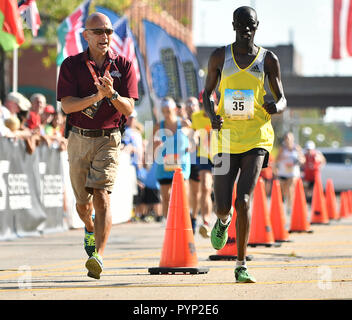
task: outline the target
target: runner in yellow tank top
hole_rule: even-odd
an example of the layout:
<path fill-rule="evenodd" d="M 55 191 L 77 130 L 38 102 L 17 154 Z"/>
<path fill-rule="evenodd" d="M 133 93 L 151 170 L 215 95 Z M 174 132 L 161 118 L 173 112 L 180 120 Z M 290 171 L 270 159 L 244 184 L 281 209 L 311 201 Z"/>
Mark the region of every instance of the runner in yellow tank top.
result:
<path fill-rule="evenodd" d="M 212 123 L 212 127 L 215 131 L 212 138 L 212 148 L 214 168 L 214 190 L 216 214 L 218 218 L 211 233 L 211 241 L 214 248 L 219 250 L 225 246 L 228 237 L 227 230 L 232 218 L 232 195 L 235 180 L 240 169 L 240 174 L 237 184 L 237 192 L 235 206 L 237 215 L 236 226 L 236 240 L 238 253 L 235 270 L 235 277 L 237 282 L 255 282 L 255 278 L 248 273 L 246 265 L 246 253 L 249 235 L 250 223 L 249 209 L 252 194 L 262 168 L 267 166 L 268 155 L 272 148 L 274 138 L 274 134 L 271 124 L 271 114 L 281 113 L 287 107 L 282 85 L 278 58 L 271 52 L 254 44 L 254 36 L 259 24 L 256 12 L 253 8 L 245 6 L 235 10 L 233 14 L 233 28 L 236 33 L 236 40 L 233 44 L 216 49 L 209 58 L 208 70 L 203 97 L 204 107 Z M 219 87 L 221 97 L 218 108 L 217 115 L 209 98 L 216 87 L 220 78 L 221 80 Z M 266 76 L 275 102 L 264 102 L 264 82 Z"/>

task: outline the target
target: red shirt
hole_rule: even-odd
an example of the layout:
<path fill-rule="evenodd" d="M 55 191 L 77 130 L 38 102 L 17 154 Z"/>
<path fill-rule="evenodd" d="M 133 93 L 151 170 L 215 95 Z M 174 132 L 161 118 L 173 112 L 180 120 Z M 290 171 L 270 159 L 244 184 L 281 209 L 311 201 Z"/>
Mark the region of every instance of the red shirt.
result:
<path fill-rule="evenodd" d="M 112 58 L 113 61 L 110 68 L 110 73 L 114 80 L 114 89 L 123 97 L 138 99 L 138 85 L 134 69 L 132 63 L 122 56 L 116 56 L 109 51 L 101 71 L 99 70 L 94 61 L 89 60 L 88 50 L 77 55 L 68 57 L 64 60 L 61 66 L 60 71 L 57 88 L 57 100 L 61 101 L 62 98 L 69 96 L 83 98 L 97 93 L 97 89 L 94 84 L 94 80 L 86 64 L 86 59 L 92 65 L 96 73 L 97 77 L 104 75 L 105 70 Z M 122 115 L 112 104 L 107 98 L 104 98 L 101 105 L 93 120 L 80 111 L 69 114 L 69 124 L 86 129 L 106 129 L 118 127 L 119 121 Z"/>
<path fill-rule="evenodd" d="M 41 122 L 41 118 L 39 114 L 33 111 L 30 111 L 29 114 L 27 122 L 27 125 L 29 129 L 35 129 L 40 127 Z"/>
<path fill-rule="evenodd" d="M 304 179 L 307 181 L 315 182 L 315 176 L 319 171 L 320 167 L 320 163 L 317 159 L 316 153 L 314 150 L 310 153 L 306 153 L 305 155 L 306 161 L 304 167 Z"/>

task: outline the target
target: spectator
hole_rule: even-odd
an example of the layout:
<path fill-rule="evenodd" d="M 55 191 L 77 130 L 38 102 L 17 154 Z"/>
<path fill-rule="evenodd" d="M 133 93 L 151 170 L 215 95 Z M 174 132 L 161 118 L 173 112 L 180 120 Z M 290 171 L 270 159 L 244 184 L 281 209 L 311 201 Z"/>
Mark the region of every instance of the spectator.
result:
<path fill-rule="evenodd" d="M 142 193 L 144 186 L 143 179 L 144 175 L 143 158 L 144 153 L 143 140 L 142 135 L 139 128 L 140 128 L 137 118 L 137 111 L 133 110 L 132 114 L 128 118 L 126 124 L 126 129 L 124 135 L 122 139 L 123 150 L 129 153 L 131 158 L 131 164 L 135 167 L 137 179 L 137 193 L 133 199 L 133 203 L 136 217 L 142 217 L 142 206 L 141 208 Z"/>
<path fill-rule="evenodd" d="M 63 113 L 60 111 L 58 111 L 53 114 L 53 118 L 51 122 L 52 131 L 52 135 L 55 136 L 60 137 L 64 137 L 64 131 L 65 127 L 64 126 L 65 122 Z"/>
<path fill-rule="evenodd" d="M 65 139 L 64 134 L 65 126 L 63 113 L 59 111 L 59 112 L 54 111 L 54 113 L 50 116 L 52 116 L 52 120 L 49 125 L 48 123 L 45 127 L 45 134 L 48 144 L 54 147 L 55 148 L 59 148 L 60 152 L 61 151 L 67 150 L 67 139 Z M 51 111 L 50 109 L 46 111 Z"/>
<path fill-rule="evenodd" d="M 11 113 L 10 112 L 6 107 L 2 105 L 1 100 L 0 101 L 0 137 L 3 136 L 11 136 L 12 134 L 10 129 L 5 124 L 6 120 L 10 118 L 11 117 Z"/>
<path fill-rule="evenodd" d="M 36 93 L 31 96 L 30 100 L 32 105 L 29 114 L 27 124 L 30 129 L 39 129 L 41 124 L 41 116 L 46 106 L 46 99 L 44 95 L 39 93 Z"/>
<path fill-rule="evenodd" d="M 29 137 L 31 133 L 26 126 L 27 119 L 29 110 L 31 105 L 28 99 L 24 96 L 18 92 L 10 92 L 7 96 L 5 102 L 5 106 L 9 111 L 11 115 L 18 118 L 20 122 L 19 128 L 14 131 L 16 137 L 20 138 L 24 138 Z M 18 121 L 12 120 L 12 125 Z"/>
<path fill-rule="evenodd" d="M 9 92 L 7 96 L 4 104 L 7 109 L 9 110 L 12 115 L 17 115 L 17 116 L 23 112 L 28 112 L 31 106 L 31 105 L 28 99 L 20 93 L 18 92 Z"/>
<path fill-rule="evenodd" d="M 47 135 L 51 136 L 53 128 L 51 123 L 54 117 L 55 112 L 56 113 L 55 109 L 52 105 L 48 104 L 44 109 L 42 113 L 41 114 L 40 127 L 40 131 L 42 135 Z"/>
<path fill-rule="evenodd" d="M 5 120 L 5 126 L 13 133 L 18 132 L 16 131 L 20 129 L 20 121 L 17 116 L 11 116 Z"/>

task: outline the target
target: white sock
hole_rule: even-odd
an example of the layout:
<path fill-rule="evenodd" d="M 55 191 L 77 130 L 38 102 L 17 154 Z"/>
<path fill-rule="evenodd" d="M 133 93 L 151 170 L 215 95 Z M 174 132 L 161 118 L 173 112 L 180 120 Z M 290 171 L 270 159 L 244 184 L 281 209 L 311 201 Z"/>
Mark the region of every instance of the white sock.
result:
<path fill-rule="evenodd" d="M 236 260 L 236 268 L 241 266 L 247 269 L 246 262 L 246 260 L 240 261 L 241 260 Z"/>
<path fill-rule="evenodd" d="M 220 222 L 222 223 L 222 225 L 226 226 L 231 220 L 233 213 L 233 208 L 232 206 L 230 211 L 231 215 L 228 215 L 227 219 L 224 223 L 220 218 Z"/>

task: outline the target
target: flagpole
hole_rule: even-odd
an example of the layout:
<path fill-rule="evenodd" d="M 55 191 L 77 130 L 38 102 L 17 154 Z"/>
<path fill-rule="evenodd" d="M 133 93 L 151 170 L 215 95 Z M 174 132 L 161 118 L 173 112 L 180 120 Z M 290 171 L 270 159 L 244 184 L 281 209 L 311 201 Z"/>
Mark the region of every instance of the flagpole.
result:
<path fill-rule="evenodd" d="M 13 77 L 12 90 L 13 92 L 17 92 L 18 90 L 18 49 L 16 46 L 13 51 Z"/>
<path fill-rule="evenodd" d="M 56 88 L 57 86 L 59 76 L 60 66 L 56 64 Z M 60 101 L 56 101 L 57 105 L 56 103 L 56 111 L 61 111 L 61 103 Z M 60 44 L 58 40 L 57 40 L 56 44 L 57 48 L 57 55 L 59 54 L 61 47 L 60 49 Z"/>
<path fill-rule="evenodd" d="M 335 71 L 334 69 L 335 76 L 339 76 L 339 65 L 338 60 L 335 60 L 334 66 L 335 68 L 334 67 Z"/>

